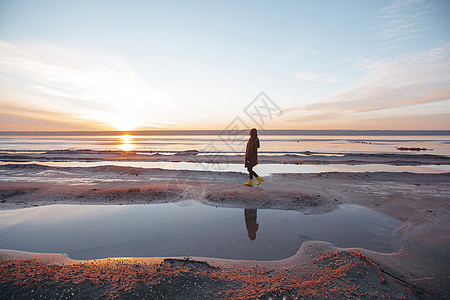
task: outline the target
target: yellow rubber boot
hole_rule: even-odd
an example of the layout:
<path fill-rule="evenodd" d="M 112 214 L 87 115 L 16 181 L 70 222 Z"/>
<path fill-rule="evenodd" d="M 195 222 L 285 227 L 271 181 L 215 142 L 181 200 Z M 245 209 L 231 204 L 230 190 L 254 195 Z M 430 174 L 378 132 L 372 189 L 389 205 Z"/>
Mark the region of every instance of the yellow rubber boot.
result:
<path fill-rule="evenodd" d="M 260 185 L 261 182 L 262 184 L 263 180 L 262 178 L 258 176 L 257 178 L 256 176 L 257 182 L 257 186 Z"/>
<path fill-rule="evenodd" d="M 247 181 L 249 182 L 244 184 L 247 186 L 248 186 L 252 187 L 253 185 L 253 181 L 254 180 L 250 179 Z"/>

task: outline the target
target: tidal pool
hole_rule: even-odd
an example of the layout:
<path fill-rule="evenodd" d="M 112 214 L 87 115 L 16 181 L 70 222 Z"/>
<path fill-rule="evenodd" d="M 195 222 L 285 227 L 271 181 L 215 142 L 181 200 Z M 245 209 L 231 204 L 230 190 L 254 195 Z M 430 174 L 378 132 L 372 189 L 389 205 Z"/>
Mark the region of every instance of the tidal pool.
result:
<path fill-rule="evenodd" d="M 403 224 L 390 217 L 356 205 L 342 205 L 335 211 L 320 215 L 306 215 L 296 211 L 261 209 L 218 208 L 192 201 L 182 204 L 112 205 L 105 206 L 95 205 L 54 205 L 14 210 L 0 211 L 0 248 L 45 253 L 67 253 L 72 259 L 94 259 L 110 257 L 196 256 L 235 259 L 266 260 L 276 260 L 289 257 L 296 253 L 304 241 L 315 240 L 331 242 L 339 247 L 359 247 L 382 252 L 391 252 L 397 250 L 393 243 L 393 231 Z"/>

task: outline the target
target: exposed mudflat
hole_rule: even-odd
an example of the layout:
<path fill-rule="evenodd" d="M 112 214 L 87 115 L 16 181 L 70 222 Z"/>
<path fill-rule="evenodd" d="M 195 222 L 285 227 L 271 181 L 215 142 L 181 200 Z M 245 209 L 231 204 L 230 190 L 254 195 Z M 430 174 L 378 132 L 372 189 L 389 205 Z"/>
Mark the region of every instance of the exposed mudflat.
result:
<path fill-rule="evenodd" d="M 295 256 L 279 261 L 243 261 L 206 258 L 123 258 L 88 261 L 76 261 L 60 254 L 41 254 L 2 250 L 0 257 L 0 293 L 4 299 L 17 298 L 86 298 L 97 297 L 195 299 L 221 298 L 225 299 L 254 298 L 365 298 L 448 298 L 450 293 L 449 277 L 450 245 L 450 174 L 390 173 L 386 172 L 366 173 L 277 174 L 266 177 L 262 184 L 251 188 L 243 185 L 247 178 L 246 174 L 234 172 L 182 171 L 111 166 L 80 168 L 50 167 L 33 165 L 0 165 L 0 198 L 0 208 L 4 210 L 55 204 L 145 204 L 175 202 L 192 199 L 216 206 L 261 209 L 266 208 L 295 210 L 310 214 L 320 214 L 334 210 L 342 203 L 359 205 L 393 217 L 404 224 L 396 233 L 396 242 L 401 250 L 395 253 L 384 254 L 361 249 L 339 249 L 328 243 L 313 241 L 304 243 Z"/>
<path fill-rule="evenodd" d="M 212 153 L 206 152 L 201 152 L 196 150 L 175 152 L 171 151 L 129 151 L 107 150 L 103 151 L 85 150 L 53 150 L 49 151 L 0 151 L 0 162 L 68 162 L 73 161 L 96 162 L 102 161 L 167 162 L 216 163 L 222 164 L 227 163 L 243 163 L 241 153 L 217 152 Z M 262 164 L 278 164 L 282 163 L 289 164 L 372 164 L 399 165 L 450 165 L 450 159 L 448 156 L 432 154 L 390 153 L 324 153 L 306 151 L 302 152 L 284 154 L 279 152 L 273 153 L 260 153 L 259 157 Z"/>

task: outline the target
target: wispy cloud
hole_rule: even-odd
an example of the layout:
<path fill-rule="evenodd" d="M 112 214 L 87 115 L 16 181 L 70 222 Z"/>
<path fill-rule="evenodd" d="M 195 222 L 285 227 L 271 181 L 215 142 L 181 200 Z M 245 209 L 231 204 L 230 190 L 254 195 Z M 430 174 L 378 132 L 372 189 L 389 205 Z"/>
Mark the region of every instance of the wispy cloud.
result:
<path fill-rule="evenodd" d="M 157 106 L 165 106 L 172 103 L 170 96 L 149 83 L 126 64 L 120 60 L 107 54 L 84 50 L 75 50 L 53 45 L 39 44 L 18 45 L 6 42 L 0 41 L 0 62 L 1 78 L 0 85 L 5 85 L 4 89 L 12 89 L 8 82 L 13 82 L 16 89 L 15 93 L 20 93 L 20 89 L 29 91 L 30 95 L 22 95 L 22 98 L 32 97 L 45 99 L 40 104 L 35 101 L 36 105 L 48 108 L 51 107 L 53 112 L 70 113 L 81 118 L 111 124 L 122 129 L 127 129 L 144 125 Z M 9 100 L 2 98 L 3 102 Z"/>
<path fill-rule="evenodd" d="M 379 15 L 379 20 L 381 28 L 379 32 L 377 32 L 375 36 L 380 39 L 390 40 L 392 43 L 392 47 L 396 47 L 402 41 L 416 38 L 422 35 L 425 29 L 423 22 L 424 15 L 425 16 L 433 11 L 433 7 L 431 2 L 427 0 L 395 0 L 389 5 L 380 10 Z"/>
<path fill-rule="evenodd" d="M 318 82 L 324 84 L 329 84 L 336 83 L 342 80 L 339 79 L 339 78 L 332 76 L 321 74 L 310 72 L 303 72 L 295 74 L 294 73 L 294 77 L 299 80 L 309 81 L 313 81 Z"/>
<path fill-rule="evenodd" d="M 450 99 L 450 43 L 442 47 L 403 56 L 399 58 L 381 62 L 369 61 L 368 65 L 372 68 L 368 75 L 361 79 L 354 88 L 327 98 L 320 102 L 305 105 L 288 109 L 292 114 L 288 121 L 311 121 L 324 120 L 324 115 L 328 118 L 341 119 L 370 112 L 374 112 L 380 116 L 390 109 L 404 108 L 426 103 L 436 103 Z M 363 61 L 358 60 L 357 65 L 365 66 Z M 442 108 L 434 113 L 443 113 Z M 444 104 L 444 111 L 449 109 Z"/>

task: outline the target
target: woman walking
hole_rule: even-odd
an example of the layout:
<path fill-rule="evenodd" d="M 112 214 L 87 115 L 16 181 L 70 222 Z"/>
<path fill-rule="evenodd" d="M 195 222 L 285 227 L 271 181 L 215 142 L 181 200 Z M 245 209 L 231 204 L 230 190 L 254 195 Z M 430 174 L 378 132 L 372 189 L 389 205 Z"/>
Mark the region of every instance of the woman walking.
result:
<path fill-rule="evenodd" d="M 257 180 L 257 185 L 258 185 L 264 180 L 256 174 L 254 170 L 253 172 L 253 167 L 257 165 L 258 163 L 257 150 L 260 146 L 259 140 L 257 136 L 257 131 L 254 127 L 252 130 L 251 128 L 250 133 L 249 132 L 250 137 L 247 144 L 245 156 L 245 166 L 247 169 L 249 173 L 249 178 L 248 183 L 244 184 L 247 186 L 253 186 L 253 176 L 255 176 Z"/>

